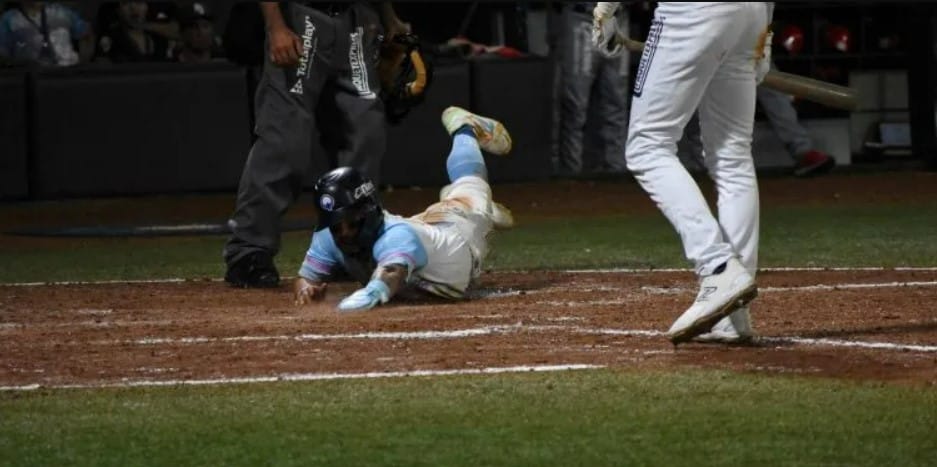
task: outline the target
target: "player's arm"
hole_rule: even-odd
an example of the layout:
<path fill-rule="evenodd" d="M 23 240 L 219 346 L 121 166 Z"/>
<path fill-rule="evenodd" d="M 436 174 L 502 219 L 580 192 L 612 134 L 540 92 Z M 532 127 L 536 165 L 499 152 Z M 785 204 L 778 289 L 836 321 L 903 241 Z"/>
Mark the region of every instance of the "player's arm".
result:
<path fill-rule="evenodd" d="M 269 45 L 269 57 L 273 64 L 280 66 L 291 66 L 297 64 L 302 53 L 302 41 L 289 27 L 285 21 L 278 2 L 261 2 L 260 6 L 264 19 Z"/>
<path fill-rule="evenodd" d="M 340 263 L 341 256 L 328 230 L 324 230 L 314 234 L 302 264 L 298 272 L 298 276 L 294 283 L 294 305 L 301 306 L 325 298 L 328 284 L 327 280 L 331 275 L 333 271 Z"/>
<path fill-rule="evenodd" d="M 370 280 L 366 286 L 358 290 L 339 303 L 339 309 L 343 311 L 355 311 L 366 310 L 387 302 L 401 290 L 405 287 L 411 274 L 418 269 L 424 267 L 428 261 L 426 250 L 413 228 L 405 224 L 398 224 L 388 229 L 376 242 L 373 251 L 374 257 L 378 264 Z"/>
<path fill-rule="evenodd" d="M 353 311 L 366 310 L 387 302 L 403 288 L 409 275 L 410 266 L 402 262 L 391 262 L 378 265 L 367 285 L 347 297 L 340 302 L 338 308 L 344 311 Z"/>

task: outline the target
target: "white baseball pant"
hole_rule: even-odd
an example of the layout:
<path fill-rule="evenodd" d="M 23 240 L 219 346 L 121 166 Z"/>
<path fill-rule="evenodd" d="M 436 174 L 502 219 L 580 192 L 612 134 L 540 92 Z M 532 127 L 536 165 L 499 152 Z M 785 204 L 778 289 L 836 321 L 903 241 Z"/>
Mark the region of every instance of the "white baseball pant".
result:
<path fill-rule="evenodd" d="M 682 240 L 686 257 L 693 262 L 698 275 L 707 275 L 732 256 L 738 256 L 754 276 L 757 265 L 759 222 L 759 198 L 751 147 L 756 94 L 755 61 L 759 38 L 765 31 L 772 15 L 773 5 L 763 3 L 681 3 L 661 2 L 657 8 L 635 81 L 626 154 L 628 168 L 675 228 Z M 718 221 L 713 215 L 699 188 L 677 157 L 676 149 L 685 125 L 698 107 L 707 169 L 716 186 L 718 195 Z"/>

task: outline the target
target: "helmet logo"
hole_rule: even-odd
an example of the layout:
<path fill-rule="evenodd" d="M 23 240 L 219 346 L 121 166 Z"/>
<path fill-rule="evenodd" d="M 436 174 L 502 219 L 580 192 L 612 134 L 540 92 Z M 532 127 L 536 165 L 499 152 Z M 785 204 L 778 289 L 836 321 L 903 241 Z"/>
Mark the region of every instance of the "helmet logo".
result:
<path fill-rule="evenodd" d="M 354 199 L 356 200 L 362 197 L 367 196 L 373 194 L 374 190 L 374 186 L 372 182 L 368 181 L 361 185 L 356 188 L 354 192 Z"/>
<path fill-rule="evenodd" d="M 325 194 L 321 196 L 319 203 L 321 208 L 326 211 L 330 212 L 334 209 L 335 203 L 334 199 L 331 195 Z"/>

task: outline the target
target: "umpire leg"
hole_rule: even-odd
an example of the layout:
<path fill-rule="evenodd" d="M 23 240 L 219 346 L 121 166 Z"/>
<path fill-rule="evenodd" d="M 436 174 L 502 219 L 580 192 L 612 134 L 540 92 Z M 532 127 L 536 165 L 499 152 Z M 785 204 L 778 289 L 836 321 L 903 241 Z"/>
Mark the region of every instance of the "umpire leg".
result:
<path fill-rule="evenodd" d="M 308 12 L 296 14 L 291 9 L 291 14 L 286 15 L 291 27 L 304 41 L 304 59 L 295 67 L 279 67 L 274 65 L 267 55 L 262 78 L 255 95 L 256 122 L 255 129 L 257 139 L 251 149 L 240 179 L 235 211 L 229 222 L 232 234 L 224 248 L 223 257 L 228 266 L 227 280 L 234 285 L 247 286 L 269 286 L 278 284 L 278 276 L 271 260 L 280 250 L 280 218 L 301 193 L 302 183 L 310 164 L 311 137 L 315 122 L 314 110 L 327 74 L 326 65 L 323 35 L 330 34 L 327 23 L 320 25 L 327 16 L 318 17 Z M 277 276 L 275 281 L 269 274 Z M 262 279 L 258 274 L 266 274 Z"/>

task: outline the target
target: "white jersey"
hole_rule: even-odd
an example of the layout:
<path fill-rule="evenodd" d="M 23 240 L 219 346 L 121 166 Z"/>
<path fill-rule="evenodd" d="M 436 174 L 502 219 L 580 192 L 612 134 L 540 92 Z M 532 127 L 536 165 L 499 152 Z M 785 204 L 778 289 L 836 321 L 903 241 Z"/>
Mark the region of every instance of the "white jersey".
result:
<path fill-rule="evenodd" d="M 440 201 L 432 205 L 420 214 L 407 218 L 385 212 L 384 224 L 373 249 L 369 264 L 362 264 L 354 258 L 346 257 L 337 247 L 329 231 L 324 229 L 314 235 L 305 260 L 299 272 L 300 276 L 315 280 L 323 278 L 333 273 L 336 267 L 342 267 L 360 282 L 366 283 L 377 266 L 383 264 L 406 264 L 410 272 L 408 286 L 447 298 L 461 298 L 481 272 L 481 264 L 488 251 L 487 241 L 493 225 L 491 191 L 487 182 L 480 177 L 468 176 L 459 179 L 444 189 Z"/>

